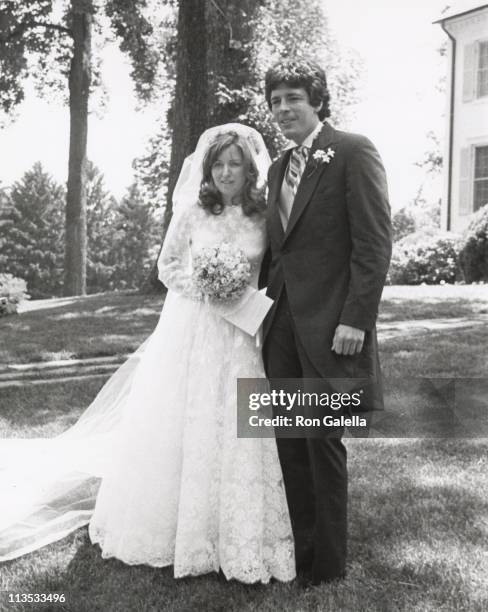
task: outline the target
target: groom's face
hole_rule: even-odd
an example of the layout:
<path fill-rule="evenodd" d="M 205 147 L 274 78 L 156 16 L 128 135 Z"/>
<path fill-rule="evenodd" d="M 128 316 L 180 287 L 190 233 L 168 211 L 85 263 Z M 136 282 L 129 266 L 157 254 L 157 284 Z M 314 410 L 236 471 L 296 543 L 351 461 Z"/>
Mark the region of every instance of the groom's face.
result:
<path fill-rule="evenodd" d="M 284 84 L 271 91 L 270 101 L 272 113 L 285 137 L 292 140 L 297 144 L 301 144 L 305 139 L 314 129 L 319 121 L 318 113 L 322 105 L 315 107 L 311 105 L 307 92 L 303 87 L 294 88 Z"/>

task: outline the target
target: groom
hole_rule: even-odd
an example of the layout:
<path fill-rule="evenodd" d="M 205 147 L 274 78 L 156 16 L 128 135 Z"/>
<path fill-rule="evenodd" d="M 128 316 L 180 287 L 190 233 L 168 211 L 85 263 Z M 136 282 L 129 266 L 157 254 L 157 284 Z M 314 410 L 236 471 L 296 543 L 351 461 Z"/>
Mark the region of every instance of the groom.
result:
<path fill-rule="evenodd" d="M 269 169 L 268 228 L 270 244 L 264 276 L 267 280 L 267 293 L 275 302 L 264 323 L 264 361 L 268 378 L 367 378 L 372 381 L 363 409 L 382 408 L 382 399 L 375 322 L 391 254 L 391 225 L 385 173 L 380 157 L 372 143 L 363 136 L 336 130 L 323 120 L 329 116 L 329 95 L 324 71 L 313 62 L 286 60 L 278 63 L 267 72 L 265 80 L 266 99 L 274 118 L 291 145 Z M 344 576 L 346 567 L 347 489 L 346 449 L 342 441 L 343 428 L 338 427 L 325 438 L 278 438 L 277 442 L 295 541 L 297 572 L 317 584 Z"/>

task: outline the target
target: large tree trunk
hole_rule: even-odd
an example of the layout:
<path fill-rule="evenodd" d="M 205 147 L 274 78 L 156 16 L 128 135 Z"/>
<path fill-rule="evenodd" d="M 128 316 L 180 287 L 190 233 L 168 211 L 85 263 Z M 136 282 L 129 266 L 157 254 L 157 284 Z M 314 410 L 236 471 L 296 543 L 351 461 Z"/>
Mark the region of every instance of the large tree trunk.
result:
<path fill-rule="evenodd" d="M 177 28 L 176 85 L 169 121 L 172 131 L 172 144 L 167 199 L 163 223 L 163 237 L 168 227 L 172 213 L 172 194 L 185 157 L 194 149 L 200 135 L 207 127 L 207 97 L 208 93 L 207 78 L 206 45 L 205 0 L 180 0 L 179 4 Z M 158 279 L 157 265 L 156 261 L 148 280 L 142 289 L 143 293 L 155 288 L 161 289 L 163 286 Z"/>
<path fill-rule="evenodd" d="M 221 82 L 230 89 L 239 91 L 242 87 L 250 84 L 252 78 L 250 60 L 250 52 L 248 46 L 252 38 L 253 33 L 251 29 L 252 20 L 260 0 L 219 0 L 218 5 L 212 2 L 205 2 L 206 8 L 207 59 L 208 73 L 208 107 L 209 121 L 211 125 L 217 125 L 229 122 L 240 122 L 239 116 L 247 110 L 234 95 L 232 102 L 222 105 L 214 94 Z"/>
<path fill-rule="evenodd" d="M 208 86 L 206 52 L 207 43 L 206 34 L 205 7 L 206 2 L 201 0 L 180 0 L 179 5 L 177 32 L 176 84 L 171 113 L 172 145 L 168 186 L 167 206 L 166 214 L 171 217 L 171 199 L 174 188 L 185 157 L 193 151 L 200 135 L 207 128 Z"/>
<path fill-rule="evenodd" d="M 70 130 L 69 163 L 67 189 L 64 288 L 64 295 L 86 295 L 86 253 L 87 245 L 86 222 L 86 196 L 85 182 L 88 121 L 88 103 L 91 78 L 91 39 L 92 15 L 89 11 L 91 3 L 84 0 L 72 0 L 72 28 L 74 43 L 69 78 Z"/>

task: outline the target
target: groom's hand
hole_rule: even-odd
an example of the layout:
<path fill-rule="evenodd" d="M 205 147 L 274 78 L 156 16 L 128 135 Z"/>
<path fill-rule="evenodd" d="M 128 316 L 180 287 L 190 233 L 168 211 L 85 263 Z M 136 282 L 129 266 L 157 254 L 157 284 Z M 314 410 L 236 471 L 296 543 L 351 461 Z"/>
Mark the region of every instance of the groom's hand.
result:
<path fill-rule="evenodd" d="M 332 348 L 333 351 L 340 355 L 353 355 L 360 352 L 363 346 L 365 331 L 357 328 L 343 324 L 339 324 L 336 329 L 333 341 Z"/>

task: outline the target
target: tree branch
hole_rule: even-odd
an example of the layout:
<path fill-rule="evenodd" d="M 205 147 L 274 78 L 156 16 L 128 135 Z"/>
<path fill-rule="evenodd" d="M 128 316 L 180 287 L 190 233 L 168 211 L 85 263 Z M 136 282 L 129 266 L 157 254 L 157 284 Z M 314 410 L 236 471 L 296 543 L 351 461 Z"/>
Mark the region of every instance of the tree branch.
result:
<path fill-rule="evenodd" d="M 61 25 L 48 23 L 37 22 L 33 22 L 31 27 L 37 27 L 39 26 L 44 27 L 48 29 L 53 29 L 66 34 L 73 36 L 73 33 L 71 29 Z"/>
<path fill-rule="evenodd" d="M 53 29 L 69 35 L 70 35 L 72 38 L 73 34 L 71 29 L 57 24 L 45 23 L 34 21 L 22 21 L 9 35 L 4 37 L 0 36 L 0 42 L 7 42 L 12 39 L 20 37 L 26 30 L 31 29 L 35 27 L 43 27 L 47 29 Z"/>

